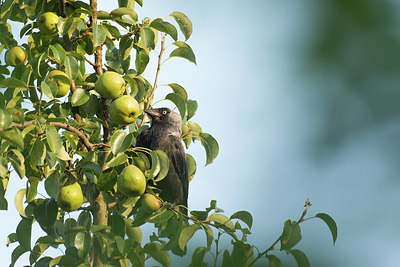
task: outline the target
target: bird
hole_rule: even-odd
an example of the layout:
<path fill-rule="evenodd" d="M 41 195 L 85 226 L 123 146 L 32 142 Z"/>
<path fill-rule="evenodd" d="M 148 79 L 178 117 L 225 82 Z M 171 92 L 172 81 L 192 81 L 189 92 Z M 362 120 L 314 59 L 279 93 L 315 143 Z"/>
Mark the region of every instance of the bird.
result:
<path fill-rule="evenodd" d="M 173 205 L 183 205 L 187 208 L 188 206 L 188 191 L 189 185 L 188 172 L 186 162 L 186 154 L 181 139 L 182 130 L 181 129 L 181 123 L 182 123 L 180 115 L 168 108 L 164 108 L 146 109 L 145 112 L 151 119 L 151 126 L 139 134 L 136 139 L 136 147 L 143 147 L 152 150 L 161 150 L 167 154 L 169 161 L 169 170 L 165 178 L 158 182 L 155 186 L 161 190 L 160 197 L 163 201 L 167 202 Z M 181 208 L 181 211 L 187 214 L 187 209 Z"/>

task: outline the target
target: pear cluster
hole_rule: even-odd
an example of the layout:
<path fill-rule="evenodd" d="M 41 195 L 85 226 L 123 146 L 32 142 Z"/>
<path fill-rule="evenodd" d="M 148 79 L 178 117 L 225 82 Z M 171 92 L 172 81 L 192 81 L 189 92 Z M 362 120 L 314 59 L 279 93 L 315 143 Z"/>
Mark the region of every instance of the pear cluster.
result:
<path fill-rule="evenodd" d="M 110 117 L 111 121 L 120 125 L 128 125 L 134 122 L 138 116 L 140 108 L 138 103 L 135 98 L 129 95 L 124 95 L 125 89 L 125 81 L 120 74 L 112 71 L 106 71 L 99 77 L 95 84 L 95 88 L 96 92 L 102 96 L 103 98 L 113 100 L 111 104 L 110 111 Z"/>
<path fill-rule="evenodd" d="M 146 179 L 143 173 L 137 166 L 133 165 L 129 165 L 124 168 L 120 174 L 117 182 L 118 190 L 124 195 L 128 197 L 137 197 L 137 198 L 141 197 L 141 205 L 143 209 L 147 212 L 151 213 L 160 209 L 161 203 L 159 199 L 153 195 L 145 192 L 146 186 Z"/>

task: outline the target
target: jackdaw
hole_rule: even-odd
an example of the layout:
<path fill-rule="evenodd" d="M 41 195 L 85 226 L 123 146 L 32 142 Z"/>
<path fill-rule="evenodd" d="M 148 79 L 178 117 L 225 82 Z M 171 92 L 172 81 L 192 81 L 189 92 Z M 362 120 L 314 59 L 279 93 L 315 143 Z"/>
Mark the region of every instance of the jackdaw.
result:
<path fill-rule="evenodd" d="M 166 153 L 169 159 L 169 170 L 167 176 L 155 185 L 161 190 L 160 196 L 163 200 L 172 204 L 187 206 L 189 181 L 187 168 L 185 151 L 180 138 L 182 133 L 181 128 L 181 119 L 180 115 L 168 108 L 158 108 L 156 109 L 146 109 L 145 112 L 150 116 L 152 121 L 150 128 L 141 132 L 136 139 L 136 147 L 144 147 L 153 150 L 161 150 Z M 182 207 L 181 212 L 188 213 Z"/>

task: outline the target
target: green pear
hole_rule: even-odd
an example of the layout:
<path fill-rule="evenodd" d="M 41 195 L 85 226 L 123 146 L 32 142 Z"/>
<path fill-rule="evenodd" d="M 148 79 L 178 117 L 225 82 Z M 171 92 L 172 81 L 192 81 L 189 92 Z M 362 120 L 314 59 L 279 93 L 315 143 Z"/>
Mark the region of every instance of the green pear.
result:
<path fill-rule="evenodd" d="M 121 125 L 127 125 L 132 123 L 135 121 L 139 114 L 139 105 L 135 99 L 135 98 L 129 95 L 123 95 L 115 100 L 111 103 L 110 112 L 110 119 L 114 122 Z"/>
<path fill-rule="evenodd" d="M 51 70 L 46 79 L 46 81 L 54 81 L 57 85 L 58 88 L 56 93 L 55 97 L 62 97 L 66 95 L 69 92 L 70 88 L 70 81 L 68 76 L 65 72 L 58 70 Z"/>
<path fill-rule="evenodd" d="M 75 183 L 60 188 L 60 189 L 56 197 L 56 200 L 58 205 L 62 210 L 70 212 L 76 210 L 82 206 L 83 200 L 83 195 L 81 187 L 76 181 Z"/>
<path fill-rule="evenodd" d="M 39 17 L 37 21 L 38 26 L 40 30 L 44 35 L 48 35 L 52 34 L 57 33 L 58 29 L 57 30 L 57 25 L 59 18 L 56 13 L 50 12 L 46 12 L 39 16 Z"/>
<path fill-rule="evenodd" d="M 8 65 L 16 67 L 14 66 L 25 64 L 28 58 L 26 51 L 22 48 L 18 46 L 15 46 L 6 52 L 5 56 L 5 60 Z"/>
<path fill-rule="evenodd" d="M 161 208 L 161 203 L 159 199 L 157 199 L 154 195 L 147 193 L 142 196 L 141 205 L 144 210 L 151 213 L 156 211 Z"/>
<path fill-rule="evenodd" d="M 130 166 L 125 167 L 120 174 L 117 181 L 118 190 L 124 195 L 129 197 L 133 197 L 140 196 L 144 193 L 146 186 L 146 179 L 144 175 L 139 168 L 133 165 L 128 165 Z"/>
<path fill-rule="evenodd" d="M 107 71 L 102 74 L 98 79 L 95 84 L 95 89 L 103 98 L 110 99 L 114 99 L 120 96 L 124 93 L 125 89 L 125 81 L 122 77 L 122 76 L 115 72 L 111 71 Z"/>

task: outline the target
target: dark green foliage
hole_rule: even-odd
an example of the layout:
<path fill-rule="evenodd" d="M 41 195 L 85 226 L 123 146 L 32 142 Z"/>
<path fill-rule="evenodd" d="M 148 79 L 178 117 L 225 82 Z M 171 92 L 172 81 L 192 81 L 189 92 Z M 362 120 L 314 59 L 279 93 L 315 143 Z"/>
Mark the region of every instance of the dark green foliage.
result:
<path fill-rule="evenodd" d="M 98 12 L 82 1 L 67 1 L 64 14 L 63 1 L 50 0 L 1 1 L 0 14 L 0 52 L 18 44 L 26 50 L 28 57 L 27 65 L 11 68 L 0 61 L 0 178 L 0 209 L 8 209 L 8 202 L 5 195 L 12 170 L 27 183 L 15 196 L 15 206 L 21 217 L 15 233 L 8 235 L 8 245 L 16 245 L 11 256 L 11 266 L 15 266 L 20 255 L 29 253 L 30 266 L 89 266 L 91 262 L 103 261 L 97 266 L 144 266 L 150 257 L 163 266 L 171 266 L 171 254 L 193 258 L 190 266 L 207 266 L 207 258 L 212 257 L 215 263 L 222 261 L 222 266 L 253 266 L 258 259 L 267 257 L 271 266 L 281 266 L 277 256 L 269 254 L 280 241 L 282 250 L 292 255 L 300 266 L 309 266 L 308 260 L 302 252 L 294 248 L 301 239 L 299 222 L 286 220 L 282 234 L 272 246 L 262 252 L 246 241 L 254 221 L 248 211 L 239 211 L 227 218 L 214 199 L 204 211 L 190 211 L 190 216 L 185 215 L 180 208 L 163 202 L 161 208 L 151 213 L 143 209 L 141 196 L 128 197 L 121 194 L 117 182 L 121 171 L 128 165 L 135 165 L 154 186 L 167 176 L 170 163 L 166 154 L 160 150 L 153 151 L 135 146 L 137 135 L 146 128 L 143 110 L 151 107 L 155 90 L 159 87 L 156 80 L 153 85 L 143 76 L 148 70 L 151 55 L 157 47 L 158 59 L 156 77 L 160 71 L 162 62 L 179 57 L 196 64 L 196 56 L 187 42 L 192 33 L 192 22 L 181 12 L 172 12 L 169 18 L 145 19 L 139 22 L 134 3 L 143 6 L 142 0 L 119 0 L 115 10 L 99 12 L 99 20 L 94 25 L 89 17 Z M 104 70 L 116 71 L 126 80 L 126 90 L 122 93 L 132 95 L 140 105 L 139 118 L 128 127 L 120 126 L 109 120 L 109 100 L 102 99 L 93 89 L 96 81 Z M 198 109 L 198 101 L 190 99 L 187 90 L 177 83 L 169 82 L 171 91 L 162 98 L 174 104 L 182 119 L 182 139 L 188 149 L 196 140 L 205 148 L 206 166 L 216 159 L 219 149 L 217 140 L 192 120 Z M 76 212 L 78 216 L 72 217 L 58 207 L 56 200 L 60 187 L 79 182 L 86 201 Z M 38 31 L 36 20 L 43 12 L 53 12 L 60 16 L 55 35 L 46 35 Z M 56 98 L 57 82 L 45 80 L 52 69 L 64 71 L 68 77 L 58 75 L 53 78 L 71 85 L 71 90 L 66 97 Z M 151 223 L 158 232 L 152 234 L 149 241 L 142 243 L 141 231 L 135 227 Z M 192 255 L 187 255 L 189 242 L 198 232 L 205 236 L 203 245 L 195 249 Z M 20 44 L 13 36 L 9 21 L 23 24 L 19 37 L 27 37 L 27 43 Z M 335 243 L 338 229 L 332 218 L 320 212 L 317 216 L 328 225 Z M 187 164 L 190 180 L 194 177 L 196 170 L 196 159 L 187 153 Z M 34 244 L 31 239 L 32 226 L 36 222 L 43 231 Z M 48 248 L 59 248 L 63 253 L 54 258 L 45 256 Z M 148 185 L 145 192 L 158 196 L 158 188 Z M 162 58 L 167 43 L 175 47 L 166 57 Z M 103 207 L 106 220 L 101 221 L 98 215 Z M 101 52 L 99 47 L 103 48 L 105 61 L 100 65 Z M 45 193 L 38 192 L 40 183 L 44 183 Z M 95 62 L 91 62 L 88 56 L 95 54 Z"/>

